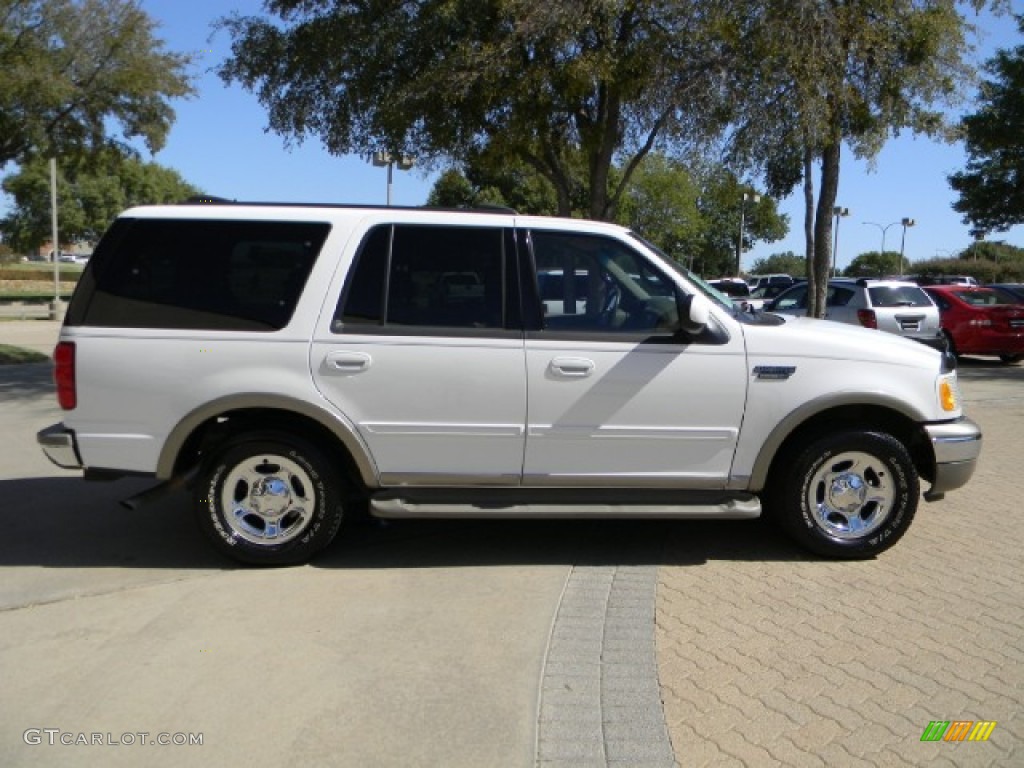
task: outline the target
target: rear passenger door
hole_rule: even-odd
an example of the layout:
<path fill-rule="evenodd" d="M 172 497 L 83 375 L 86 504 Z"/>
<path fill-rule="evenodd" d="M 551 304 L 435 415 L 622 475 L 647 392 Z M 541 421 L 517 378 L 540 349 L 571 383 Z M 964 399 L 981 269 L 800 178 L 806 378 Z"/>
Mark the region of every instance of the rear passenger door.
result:
<path fill-rule="evenodd" d="M 524 355 L 514 237 L 507 218 L 482 215 L 470 227 L 439 224 L 383 223 L 370 228 L 362 239 L 342 287 L 333 316 L 322 319 L 311 350 L 313 375 L 322 394 L 352 420 L 372 454 L 384 485 L 518 485 L 521 476 L 526 406 Z"/>

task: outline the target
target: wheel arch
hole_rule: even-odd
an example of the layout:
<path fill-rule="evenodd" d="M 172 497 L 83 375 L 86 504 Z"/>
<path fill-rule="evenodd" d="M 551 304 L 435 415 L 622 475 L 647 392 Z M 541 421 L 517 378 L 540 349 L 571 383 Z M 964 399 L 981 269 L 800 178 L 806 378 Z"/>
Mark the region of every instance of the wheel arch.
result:
<path fill-rule="evenodd" d="M 884 432 L 898 439 L 906 448 L 920 476 L 931 481 L 935 462 L 930 445 L 920 427 L 921 419 L 917 414 L 908 414 L 900 405 L 884 402 L 854 402 L 850 403 L 836 403 L 823 408 L 794 413 L 773 430 L 758 456 L 751 474 L 750 490 L 757 492 L 764 490 L 778 463 L 786 461 L 797 450 L 823 434 L 852 429 Z"/>
<path fill-rule="evenodd" d="M 368 488 L 377 487 L 379 475 L 369 450 L 352 425 L 331 412 L 314 404 L 278 395 L 262 394 L 241 394 L 218 399 L 205 404 L 186 415 L 172 430 L 165 441 L 157 464 L 157 477 L 163 480 L 183 473 L 197 464 L 203 452 L 242 432 L 276 430 L 294 433 L 315 443 L 331 457 L 337 459 L 350 480 Z"/>

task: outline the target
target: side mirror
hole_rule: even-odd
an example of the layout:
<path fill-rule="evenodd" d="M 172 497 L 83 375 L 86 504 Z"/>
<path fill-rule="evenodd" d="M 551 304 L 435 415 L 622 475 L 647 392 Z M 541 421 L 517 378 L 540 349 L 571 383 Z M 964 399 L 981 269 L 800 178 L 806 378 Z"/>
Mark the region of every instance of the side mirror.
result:
<path fill-rule="evenodd" d="M 688 294 L 680 297 L 679 302 L 680 329 L 688 334 L 693 335 L 701 333 L 707 326 L 710 320 L 710 310 L 708 302 L 704 297 L 693 294 Z"/>

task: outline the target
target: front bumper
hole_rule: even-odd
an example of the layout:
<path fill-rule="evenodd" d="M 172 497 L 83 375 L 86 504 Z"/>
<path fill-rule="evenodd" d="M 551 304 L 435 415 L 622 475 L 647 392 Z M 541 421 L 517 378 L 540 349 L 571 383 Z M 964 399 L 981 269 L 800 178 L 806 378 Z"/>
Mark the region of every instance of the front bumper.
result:
<path fill-rule="evenodd" d="M 78 451 L 76 439 L 73 431 L 58 423 L 37 432 L 37 442 L 47 457 L 57 466 L 66 469 L 81 469 L 83 465 Z"/>
<path fill-rule="evenodd" d="M 954 422 L 925 425 L 924 429 L 933 449 L 935 460 L 934 478 L 929 489 L 925 494 L 925 499 L 930 501 L 940 499 L 945 492 L 959 488 L 966 484 L 974 473 L 981 450 L 982 442 L 982 434 L 980 428 L 972 421 L 966 417 Z"/>

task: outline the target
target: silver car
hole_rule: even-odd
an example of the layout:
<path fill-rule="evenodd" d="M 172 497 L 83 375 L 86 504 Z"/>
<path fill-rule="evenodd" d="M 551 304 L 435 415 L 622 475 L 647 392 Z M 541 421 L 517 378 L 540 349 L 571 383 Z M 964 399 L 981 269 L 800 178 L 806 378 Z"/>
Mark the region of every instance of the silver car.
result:
<path fill-rule="evenodd" d="M 945 340 L 941 333 L 939 310 L 927 293 L 914 283 L 896 280 L 859 278 L 829 280 L 825 319 L 862 326 L 900 335 L 923 343 L 941 351 L 945 350 Z M 806 315 L 808 287 L 806 283 L 800 283 L 785 291 L 765 307 L 766 311 L 789 315 Z"/>

